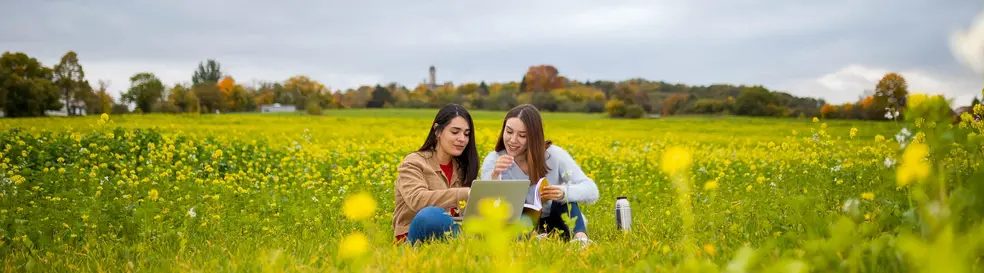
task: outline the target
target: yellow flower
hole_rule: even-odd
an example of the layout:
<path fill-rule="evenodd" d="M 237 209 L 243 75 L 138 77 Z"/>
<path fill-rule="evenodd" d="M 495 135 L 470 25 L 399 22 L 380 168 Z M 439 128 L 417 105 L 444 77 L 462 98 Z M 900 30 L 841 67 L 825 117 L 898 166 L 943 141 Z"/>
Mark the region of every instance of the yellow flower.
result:
<path fill-rule="evenodd" d="M 869 200 L 873 200 L 875 196 L 872 192 L 865 192 L 861 194 L 861 198 Z"/>
<path fill-rule="evenodd" d="M 106 113 L 104 113 L 100 115 L 100 121 L 101 119 L 104 123 L 105 122 L 109 120 L 109 115 Z"/>
<path fill-rule="evenodd" d="M 818 123 L 819 121 L 820 120 L 816 117 L 813 117 L 812 122 L 814 123 Z"/>
<path fill-rule="evenodd" d="M 159 194 L 157 190 L 156 189 L 152 189 L 148 192 L 148 196 L 151 200 L 156 201 L 159 199 Z"/>
<path fill-rule="evenodd" d="M 914 94 L 910 94 L 907 99 L 906 106 L 910 108 L 917 108 L 928 98 L 926 94 L 918 93 Z"/>
<path fill-rule="evenodd" d="M 885 139 L 885 137 L 879 134 L 875 136 L 875 142 L 883 142 Z"/>
<path fill-rule="evenodd" d="M 689 151 L 681 147 L 671 147 L 662 153 L 661 163 L 663 171 L 671 175 L 689 168 L 692 162 L 692 157 Z"/>
<path fill-rule="evenodd" d="M 902 163 L 898 168 L 896 174 L 897 186 L 901 187 L 906 186 L 915 181 L 921 181 L 929 176 L 930 168 L 929 164 L 924 159 L 928 154 L 928 146 L 923 143 L 913 143 L 907 147 L 903 154 Z"/>
<path fill-rule="evenodd" d="M 704 190 L 712 191 L 716 190 L 719 186 L 719 183 L 715 180 L 710 180 L 704 183 Z"/>
<path fill-rule="evenodd" d="M 362 220 L 371 217 L 376 208 L 376 201 L 367 193 L 362 192 L 351 196 L 345 199 L 343 206 L 343 213 L 349 220 Z"/>
<path fill-rule="evenodd" d="M 348 235 L 342 239 L 339 245 L 339 256 L 345 259 L 351 259 L 356 258 L 363 255 L 367 252 L 369 247 L 369 243 L 367 237 L 362 233 L 357 231 Z"/>
<path fill-rule="evenodd" d="M 857 136 L 858 130 L 857 128 L 851 128 L 850 133 L 850 137 L 852 138 Z"/>
<path fill-rule="evenodd" d="M 709 244 L 705 244 L 703 247 L 703 250 L 708 254 L 711 256 L 715 256 L 716 254 L 716 249 L 713 245 Z"/>
<path fill-rule="evenodd" d="M 486 198 L 479 201 L 478 207 L 479 211 L 487 220 L 495 222 L 504 221 L 508 218 L 511 211 L 512 206 L 507 202 L 502 202 L 498 199 Z"/>
<path fill-rule="evenodd" d="M 756 182 L 760 184 L 765 182 L 766 180 L 767 179 L 761 176 L 759 176 L 758 178 L 757 176 Z"/>

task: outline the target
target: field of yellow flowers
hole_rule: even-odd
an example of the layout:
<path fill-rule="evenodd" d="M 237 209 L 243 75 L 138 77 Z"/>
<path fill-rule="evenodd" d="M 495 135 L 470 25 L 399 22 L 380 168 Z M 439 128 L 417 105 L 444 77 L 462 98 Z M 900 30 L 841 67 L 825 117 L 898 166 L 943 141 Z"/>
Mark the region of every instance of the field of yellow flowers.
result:
<path fill-rule="evenodd" d="M 135 115 L 65 118 L 9 119 L 0 121 L 0 270 L 5 271 L 114 271 L 277 272 L 288 271 L 473 272 L 982 272 L 984 245 L 984 174 L 979 167 L 984 160 L 984 123 L 965 115 L 960 123 L 940 115 L 940 101 L 930 98 L 916 101 L 905 121 L 881 122 L 700 117 L 647 120 L 609 120 L 594 115 L 545 113 L 546 137 L 567 150 L 600 187 L 601 200 L 584 206 L 591 243 L 585 247 L 555 238 L 516 240 L 515 227 L 488 217 L 486 223 L 465 223 L 465 235 L 446 242 L 418 246 L 394 245 L 391 224 L 393 185 L 399 160 L 422 144 L 435 110 L 328 111 L 324 117 L 293 115 Z M 492 150 L 503 112 L 475 112 L 475 131 L 480 155 Z M 627 196 L 632 205 L 633 225 L 630 233 L 616 229 L 613 211 L 616 196 Z M 501 215 L 500 207 L 473 203 L 488 215 Z"/>

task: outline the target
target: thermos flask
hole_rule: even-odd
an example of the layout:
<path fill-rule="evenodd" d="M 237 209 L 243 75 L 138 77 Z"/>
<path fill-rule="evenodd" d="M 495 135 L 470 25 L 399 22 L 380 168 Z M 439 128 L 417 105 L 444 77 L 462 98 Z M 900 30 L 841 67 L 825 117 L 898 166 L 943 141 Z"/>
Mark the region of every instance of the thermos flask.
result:
<path fill-rule="evenodd" d="M 618 229 L 625 231 L 631 231 L 631 210 L 629 202 L 625 196 L 621 196 L 617 198 L 615 205 L 615 218 L 616 224 Z"/>

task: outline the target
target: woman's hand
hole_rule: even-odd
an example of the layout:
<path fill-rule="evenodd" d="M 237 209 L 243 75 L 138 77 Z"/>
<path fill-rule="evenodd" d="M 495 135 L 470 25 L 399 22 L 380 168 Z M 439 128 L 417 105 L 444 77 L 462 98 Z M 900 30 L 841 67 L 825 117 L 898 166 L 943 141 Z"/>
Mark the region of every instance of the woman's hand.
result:
<path fill-rule="evenodd" d="M 513 163 L 513 157 L 509 155 L 503 155 L 497 158 L 495 169 L 492 172 L 491 178 L 494 180 L 500 180 L 501 174 L 505 172 Z"/>
<path fill-rule="evenodd" d="M 541 198 L 547 200 L 563 200 L 565 196 L 564 190 L 561 186 L 553 185 L 547 185 L 541 193 Z"/>

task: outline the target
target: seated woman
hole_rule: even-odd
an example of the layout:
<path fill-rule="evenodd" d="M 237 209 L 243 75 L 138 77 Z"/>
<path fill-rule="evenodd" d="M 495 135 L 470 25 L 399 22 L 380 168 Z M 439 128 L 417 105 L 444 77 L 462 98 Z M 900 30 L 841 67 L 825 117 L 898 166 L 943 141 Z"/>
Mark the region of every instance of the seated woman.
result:
<path fill-rule="evenodd" d="M 459 201 L 467 201 L 471 185 L 478 175 L 478 156 L 473 133 L 473 121 L 468 111 L 456 104 L 448 104 L 438 111 L 423 145 L 416 151 L 407 155 L 398 167 L 398 175 L 394 184 L 395 205 L 393 215 L 393 230 L 397 241 L 413 243 L 441 238 L 446 232 L 459 233 L 459 227 L 447 213 L 448 209 L 457 208 Z"/>
<path fill-rule="evenodd" d="M 537 197 L 547 201 L 543 206 L 539 219 L 529 219 L 539 223 L 536 230 L 540 233 L 549 233 L 557 229 L 564 231 L 560 236 L 570 240 L 572 232 L 575 240 L 587 243 L 586 224 L 578 203 L 595 203 L 599 197 L 598 188 L 592 179 L 588 178 L 568 153 L 545 139 L 540 113 L 534 105 L 524 104 L 511 109 L 505 117 L 495 150 L 486 156 L 482 165 L 482 179 L 488 180 L 513 179 L 528 180 L 532 183 L 525 202 L 532 204 Z M 550 185 L 541 192 L 541 196 L 535 196 L 535 184 L 545 176 Z M 571 218 L 578 217 L 572 230 L 560 217 L 565 213 Z"/>

